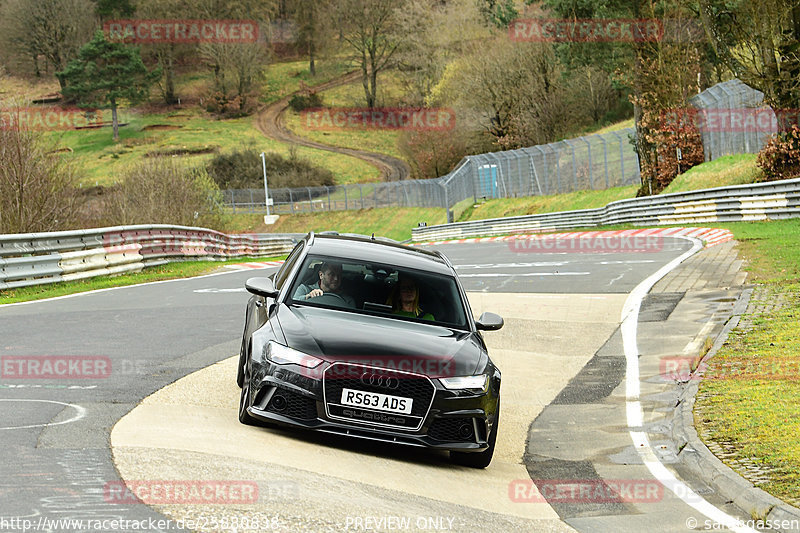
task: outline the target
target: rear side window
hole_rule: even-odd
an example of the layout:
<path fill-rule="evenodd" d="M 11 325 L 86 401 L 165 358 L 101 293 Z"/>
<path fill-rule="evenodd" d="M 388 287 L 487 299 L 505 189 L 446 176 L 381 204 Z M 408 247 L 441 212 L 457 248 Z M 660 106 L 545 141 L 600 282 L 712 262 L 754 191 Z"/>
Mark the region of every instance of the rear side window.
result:
<path fill-rule="evenodd" d="M 275 287 L 279 290 L 281 289 L 293 267 L 301 255 L 304 244 L 304 241 L 297 244 L 287 258 L 282 267 L 278 272 L 275 279 Z"/>

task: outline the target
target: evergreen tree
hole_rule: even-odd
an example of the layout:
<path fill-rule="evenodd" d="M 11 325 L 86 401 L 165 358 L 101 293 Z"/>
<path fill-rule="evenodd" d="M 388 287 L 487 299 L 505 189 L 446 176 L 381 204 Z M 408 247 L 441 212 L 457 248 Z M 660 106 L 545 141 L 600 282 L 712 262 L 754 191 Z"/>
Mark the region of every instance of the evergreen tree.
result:
<path fill-rule="evenodd" d="M 108 41 L 102 31 L 97 31 L 90 42 L 82 47 L 77 58 L 69 62 L 65 70 L 56 74 L 65 86 L 62 93 L 66 99 L 75 99 L 80 107 L 112 109 L 112 116 L 114 141 L 119 139 L 118 131 L 119 127 L 117 109 L 122 100 L 126 100 L 133 105 L 144 100 L 148 97 L 150 85 L 161 77 L 161 70 L 148 71 L 142 60 L 138 49 L 121 43 Z"/>

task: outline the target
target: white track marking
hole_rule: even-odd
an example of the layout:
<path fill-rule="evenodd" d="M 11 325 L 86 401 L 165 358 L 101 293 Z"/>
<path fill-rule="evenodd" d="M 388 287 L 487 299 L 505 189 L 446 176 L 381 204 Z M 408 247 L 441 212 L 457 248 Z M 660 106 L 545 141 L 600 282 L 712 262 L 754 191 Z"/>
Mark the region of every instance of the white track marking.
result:
<path fill-rule="evenodd" d="M 160 284 L 185 281 L 243 272 L 247 270 L 231 270 L 184 278 L 178 278 L 174 279 L 157 281 L 99 289 L 44 299 L 4 304 L 0 304 L 0 310 L 10 307 L 24 305 L 28 305 L 65 299 L 104 292 L 150 285 Z"/>
<path fill-rule="evenodd" d="M 592 273 L 588 272 L 542 272 L 540 273 L 524 273 L 518 274 L 496 273 L 470 274 L 459 274 L 458 277 L 461 278 L 484 277 L 505 277 L 509 278 L 518 277 L 543 276 L 569 276 L 588 275 Z"/>
<path fill-rule="evenodd" d="M 718 524 L 723 525 L 733 531 L 744 533 L 758 533 L 753 529 L 742 525 L 739 520 L 714 506 L 699 495 L 662 464 L 652 449 L 646 434 L 642 429 L 643 421 L 643 413 L 640 401 L 639 354 L 637 343 L 638 314 L 642 301 L 653 285 L 684 261 L 703 247 L 702 242 L 694 238 L 686 238 L 694 243 L 691 249 L 665 265 L 638 285 L 629 295 L 623 308 L 621 330 L 626 361 L 626 409 L 629 432 L 635 448 L 644 464 L 655 478 L 684 502 Z"/>
<path fill-rule="evenodd" d="M 61 405 L 66 407 L 70 407 L 76 410 L 76 414 L 71 418 L 60 422 L 37 424 L 22 426 L 0 427 L 0 430 L 5 430 L 24 429 L 40 427 L 46 427 L 71 423 L 79 420 L 85 417 L 86 413 L 86 409 L 78 405 L 49 400 L 31 399 L 7 399 L 0 399 L 0 402 L 31 402 L 48 403 Z"/>

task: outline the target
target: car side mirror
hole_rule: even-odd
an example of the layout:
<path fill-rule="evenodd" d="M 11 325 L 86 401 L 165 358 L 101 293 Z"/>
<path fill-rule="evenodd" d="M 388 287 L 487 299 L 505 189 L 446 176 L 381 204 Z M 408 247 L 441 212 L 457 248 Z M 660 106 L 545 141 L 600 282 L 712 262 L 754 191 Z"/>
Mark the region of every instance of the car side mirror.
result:
<path fill-rule="evenodd" d="M 272 280 L 264 277 L 256 277 L 246 280 L 245 287 L 247 291 L 255 295 L 267 298 L 273 298 L 277 297 L 279 291 L 275 288 Z"/>
<path fill-rule="evenodd" d="M 484 311 L 476 321 L 476 328 L 479 330 L 491 331 L 498 330 L 503 327 L 504 321 L 502 317 L 494 313 Z"/>

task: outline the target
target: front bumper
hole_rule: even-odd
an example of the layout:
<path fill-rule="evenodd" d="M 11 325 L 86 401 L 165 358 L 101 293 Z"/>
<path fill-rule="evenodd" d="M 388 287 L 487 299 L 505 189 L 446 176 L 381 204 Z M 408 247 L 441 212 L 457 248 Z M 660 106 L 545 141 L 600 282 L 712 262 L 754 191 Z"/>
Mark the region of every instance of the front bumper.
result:
<path fill-rule="evenodd" d="M 345 419 L 342 415 L 342 408 L 329 396 L 334 387 L 325 378 L 332 365 L 324 362 L 319 369 L 310 370 L 296 365 L 277 365 L 270 362 L 252 362 L 251 386 L 247 412 L 254 418 L 282 425 L 371 440 L 437 449 L 467 452 L 479 452 L 488 449 L 488 437 L 494 429 L 499 395 L 499 373 L 485 392 L 445 389 L 438 380 L 415 375 L 433 388 L 432 396 L 424 407 L 414 417 L 356 408 L 349 409 Z M 367 370 L 376 368 L 360 365 Z"/>

